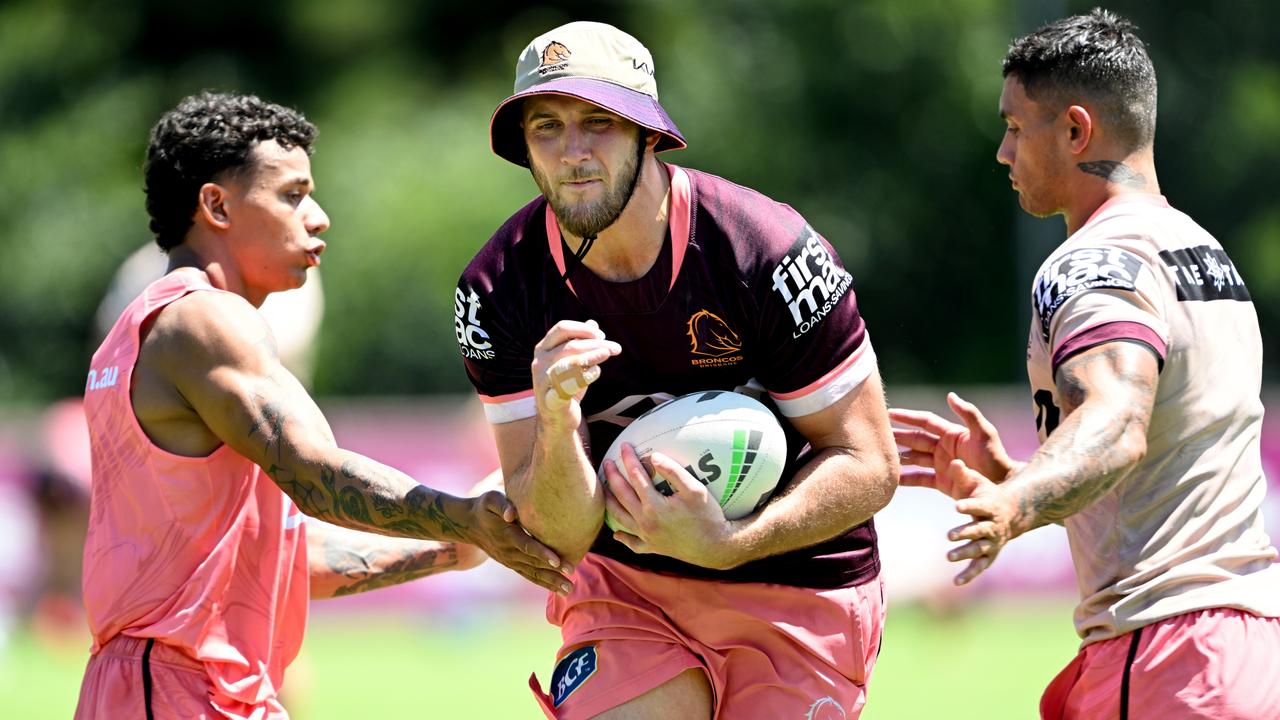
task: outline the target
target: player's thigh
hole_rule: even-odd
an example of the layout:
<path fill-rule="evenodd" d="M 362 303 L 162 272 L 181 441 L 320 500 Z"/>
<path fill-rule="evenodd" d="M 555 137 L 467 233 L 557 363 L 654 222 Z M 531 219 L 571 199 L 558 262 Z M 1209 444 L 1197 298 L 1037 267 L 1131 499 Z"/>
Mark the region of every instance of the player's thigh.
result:
<path fill-rule="evenodd" d="M 713 693 L 706 674 L 702 669 L 692 668 L 682 672 L 670 680 L 621 705 L 595 716 L 594 720 L 667 720 L 673 718 L 693 720 L 712 717 Z"/>

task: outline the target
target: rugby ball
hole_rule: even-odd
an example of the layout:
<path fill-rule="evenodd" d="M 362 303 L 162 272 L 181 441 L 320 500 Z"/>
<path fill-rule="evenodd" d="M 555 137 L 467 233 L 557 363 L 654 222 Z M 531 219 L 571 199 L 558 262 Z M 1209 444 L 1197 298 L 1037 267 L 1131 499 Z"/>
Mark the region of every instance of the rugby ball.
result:
<path fill-rule="evenodd" d="M 631 444 L 652 476 L 652 468 L 645 461 L 653 451 L 661 452 L 683 465 L 693 477 L 703 483 L 722 508 L 727 519 L 739 519 L 754 512 L 773 492 L 781 476 L 786 459 L 786 441 L 783 429 L 772 412 L 752 397 L 729 391 L 703 391 L 675 398 L 644 413 L 624 429 L 601 459 L 598 475 L 603 484 L 605 460 L 613 460 L 622 470 L 621 449 L 624 443 Z M 665 496 L 674 490 L 664 478 L 654 484 Z M 606 523 L 613 529 L 619 529 L 606 513 Z"/>

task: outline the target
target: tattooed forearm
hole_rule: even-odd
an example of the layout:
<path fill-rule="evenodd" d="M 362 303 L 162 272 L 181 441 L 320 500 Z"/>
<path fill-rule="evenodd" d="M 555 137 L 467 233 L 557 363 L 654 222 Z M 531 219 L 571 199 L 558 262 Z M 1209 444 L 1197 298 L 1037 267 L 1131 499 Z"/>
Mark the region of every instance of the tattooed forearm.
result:
<path fill-rule="evenodd" d="M 1058 390 L 1068 417 L 1052 434 L 1027 465 L 1006 483 L 1005 489 L 1012 494 L 1029 529 L 1050 522 L 1059 522 L 1091 505 L 1114 488 L 1118 481 L 1145 455 L 1147 431 L 1156 390 L 1156 365 L 1146 349 L 1123 343 L 1112 343 L 1068 361 L 1059 370 Z"/>
<path fill-rule="evenodd" d="M 1078 166 L 1083 172 L 1101 177 L 1111 183 L 1137 189 L 1147 188 L 1148 182 L 1146 177 L 1140 173 L 1135 171 L 1120 161 L 1101 160 L 1079 163 Z"/>
<path fill-rule="evenodd" d="M 431 490 L 398 471 L 337 448 L 323 416 L 305 394 L 281 378 L 267 377 L 254 389 L 245 439 L 252 453 L 248 453 L 306 514 L 345 527 L 375 533 L 423 539 L 467 541 L 473 503 Z"/>
<path fill-rule="evenodd" d="M 1111 490 L 1130 466 L 1131 454 L 1123 451 L 1124 444 L 1120 442 L 1126 420 L 1118 417 L 1100 418 L 1093 428 L 1086 428 L 1083 415 L 1078 413 L 1060 426 L 1054 437 L 1065 436 L 1074 430 L 1081 443 L 1057 442 L 1047 443 L 1027 467 L 1008 488 L 1015 498 L 1021 515 L 1030 519 L 1032 527 L 1063 520 L 1087 507 Z"/>
<path fill-rule="evenodd" d="M 323 491 L 311 483 L 300 480 L 295 477 L 284 468 L 276 465 L 272 465 L 264 470 L 295 503 L 305 514 L 321 519 L 327 519 L 333 516 Z"/>
<path fill-rule="evenodd" d="M 348 485 L 338 492 L 338 503 L 344 516 L 365 524 L 373 524 L 366 504 L 364 495 L 358 490 Z"/>
<path fill-rule="evenodd" d="M 399 507 L 394 501 L 390 500 L 379 494 L 374 494 L 371 498 L 374 508 L 382 518 L 387 519 L 391 518 L 397 515 L 399 511 Z"/>
<path fill-rule="evenodd" d="M 315 531 L 320 534 L 319 543 L 309 538 L 313 556 L 311 560 L 312 597 L 339 597 L 402 583 L 459 567 L 458 548 L 451 543 L 398 540 L 326 527 L 308 527 L 308 533 Z M 315 552 L 318 543 L 321 547 Z"/>
<path fill-rule="evenodd" d="M 487 491 L 472 497 L 458 497 L 431 489 L 403 473 L 338 446 L 321 411 L 292 376 L 282 370 L 274 376 L 259 377 L 250 383 L 236 382 L 228 392 L 236 401 L 224 417 L 227 445 L 262 468 L 306 515 L 328 521 L 332 525 L 384 536 L 404 537 L 409 541 L 442 541 L 453 546 L 464 567 L 471 567 L 489 557 L 540 586 L 558 592 L 569 592 L 559 557 L 519 525 L 510 501 L 499 491 Z M 376 574 L 372 564 L 349 566 L 358 577 L 342 592 L 354 592 L 415 577 L 455 564 L 456 558 L 437 550 L 433 556 L 420 544 L 413 555 L 385 561 Z M 308 558 L 325 556 L 321 550 L 309 551 Z"/>
<path fill-rule="evenodd" d="M 466 525 L 461 524 L 449 516 L 443 504 L 443 497 L 437 493 L 430 500 L 430 504 L 426 504 L 428 494 L 423 487 L 410 492 L 406 499 L 411 508 L 411 514 L 426 519 L 429 523 L 437 525 L 444 531 L 452 535 L 457 535 L 466 530 Z M 424 492 L 417 492 L 422 489 Z"/>
<path fill-rule="evenodd" d="M 443 571 L 451 569 L 457 563 L 452 560 L 452 551 L 439 555 L 435 552 L 424 553 L 416 558 L 404 558 L 391 565 L 386 571 L 363 578 L 349 585 L 335 588 L 333 597 L 345 596 L 390 586 L 422 578 Z"/>

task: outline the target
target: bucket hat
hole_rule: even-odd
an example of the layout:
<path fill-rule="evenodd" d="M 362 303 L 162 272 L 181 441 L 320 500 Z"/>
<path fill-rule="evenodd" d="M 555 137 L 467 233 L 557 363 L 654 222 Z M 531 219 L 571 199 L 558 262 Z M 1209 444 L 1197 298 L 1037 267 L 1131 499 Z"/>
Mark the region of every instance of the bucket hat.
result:
<path fill-rule="evenodd" d="M 655 152 L 687 147 L 677 127 L 659 103 L 652 56 L 645 46 L 629 34 L 603 23 L 580 21 L 560 26 L 534 39 L 522 52 L 517 63 L 513 94 L 501 102 L 492 115 L 490 125 L 491 147 L 495 154 L 517 165 L 528 167 L 527 152 L 520 123 L 522 100 L 533 95 L 555 94 L 573 97 L 606 109 L 646 129 L 660 133 Z"/>

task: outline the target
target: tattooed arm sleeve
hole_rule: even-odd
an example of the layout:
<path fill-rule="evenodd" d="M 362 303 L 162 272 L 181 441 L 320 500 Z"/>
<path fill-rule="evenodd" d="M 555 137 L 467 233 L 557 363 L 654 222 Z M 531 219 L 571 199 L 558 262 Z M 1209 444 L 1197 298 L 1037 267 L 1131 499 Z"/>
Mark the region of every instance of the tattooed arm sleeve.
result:
<path fill-rule="evenodd" d="M 271 333 L 261 315 L 241 297 L 229 293 L 195 292 L 167 306 L 164 327 L 154 326 L 146 341 L 159 372 L 179 401 L 188 405 L 206 429 L 237 452 L 260 466 L 305 514 L 343 527 L 389 536 L 464 543 L 478 546 L 485 554 L 534 583 L 555 592 L 568 592 L 570 568 L 551 550 L 528 534 L 517 522 L 516 510 L 502 492 L 490 491 L 473 498 L 456 497 L 424 486 L 401 472 L 339 447 L 322 413 L 297 380 L 279 363 Z M 192 422 L 183 412 L 173 423 Z"/>
<path fill-rule="evenodd" d="M 311 585 L 311 598 L 316 599 L 344 596 L 398 584 L 450 570 L 467 570 L 480 564 L 487 558 L 475 546 L 453 543 L 391 538 L 346 529 L 312 519 L 307 522 L 308 557 Z"/>
<path fill-rule="evenodd" d="M 1120 341 L 1101 344 L 1067 359 L 1057 370 L 1056 381 L 1065 417 L 1023 469 L 1010 476 L 1001 488 L 1014 499 L 1021 521 L 1021 532 L 1053 522 L 1060 522 L 1088 506 L 1111 490 L 1122 477 L 1146 455 L 1146 438 L 1158 382 L 1158 358 L 1149 346 L 1134 342 Z"/>
<path fill-rule="evenodd" d="M 346 527 L 380 534 L 425 539 L 466 541 L 476 515 L 470 502 L 430 489 L 398 471 L 338 447 L 326 419 L 300 383 L 280 364 L 269 329 L 254 308 L 230 293 L 194 293 L 171 307 L 181 313 L 165 337 L 157 338 L 166 378 L 220 440 L 262 467 L 306 514 Z"/>

